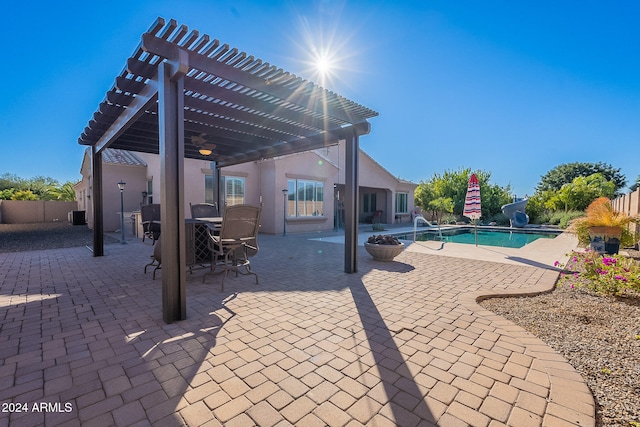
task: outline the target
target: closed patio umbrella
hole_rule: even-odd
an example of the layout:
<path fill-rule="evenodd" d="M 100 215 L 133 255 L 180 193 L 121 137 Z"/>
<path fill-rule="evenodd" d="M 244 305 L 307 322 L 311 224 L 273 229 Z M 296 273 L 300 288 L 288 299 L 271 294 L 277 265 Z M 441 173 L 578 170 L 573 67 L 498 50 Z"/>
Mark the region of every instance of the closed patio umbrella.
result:
<path fill-rule="evenodd" d="M 463 213 L 463 215 L 471 219 L 475 224 L 475 234 L 476 246 L 478 245 L 477 228 L 477 222 L 481 216 L 481 199 L 479 182 L 476 175 L 472 174 L 469 179 L 468 184 Z"/>

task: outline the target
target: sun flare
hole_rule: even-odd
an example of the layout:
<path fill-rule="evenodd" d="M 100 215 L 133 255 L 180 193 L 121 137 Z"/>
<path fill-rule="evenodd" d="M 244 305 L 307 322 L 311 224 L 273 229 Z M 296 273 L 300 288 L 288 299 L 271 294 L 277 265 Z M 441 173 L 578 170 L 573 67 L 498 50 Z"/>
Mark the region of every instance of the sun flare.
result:
<path fill-rule="evenodd" d="M 298 61 L 302 63 L 303 67 L 302 73 L 304 77 L 318 84 L 326 89 L 337 90 L 339 86 L 349 84 L 348 80 L 353 73 L 360 52 L 354 45 L 355 33 L 342 31 L 343 27 L 332 21 L 331 25 L 325 26 L 322 20 L 311 23 L 306 17 L 300 16 L 298 36 L 294 42 L 298 47 L 300 54 Z"/>

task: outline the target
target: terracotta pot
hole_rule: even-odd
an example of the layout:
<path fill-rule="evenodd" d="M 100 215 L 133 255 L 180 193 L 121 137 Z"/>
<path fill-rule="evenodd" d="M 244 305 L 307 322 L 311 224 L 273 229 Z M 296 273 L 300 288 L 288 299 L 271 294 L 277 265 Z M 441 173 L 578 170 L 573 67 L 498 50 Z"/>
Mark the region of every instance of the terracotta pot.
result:
<path fill-rule="evenodd" d="M 589 227 L 590 247 L 595 253 L 611 255 L 618 253 L 619 249 L 622 230 L 620 227 L 599 226 L 599 227 Z"/>
<path fill-rule="evenodd" d="M 374 260 L 383 261 L 391 261 L 398 255 L 402 252 L 404 248 L 403 242 L 398 245 L 393 245 L 373 244 L 365 242 L 364 246 L 368 253 L 373 256 Z"/>

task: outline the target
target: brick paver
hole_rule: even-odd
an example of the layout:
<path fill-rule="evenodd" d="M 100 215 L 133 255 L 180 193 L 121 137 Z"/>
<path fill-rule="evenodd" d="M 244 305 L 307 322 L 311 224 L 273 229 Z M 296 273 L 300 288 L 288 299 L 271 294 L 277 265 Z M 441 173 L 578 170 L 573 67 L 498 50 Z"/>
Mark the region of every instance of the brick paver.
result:
<path fill-rule="evenodd" d="M 133 239 L 126 245 L 106 245 L 104 257 L 94 258 L 86 248 L 0 254 L 0 404 L 0 425 L 77 425 L 290 425 L 403 425 L 511 425 L 594 425 L 594 401 L 581 377 L 559 354 L 520 328 L 475 304 L 480 296 L 538 292 L 552 287 L 558 273 L 552 266 L 553 241 L 537 251 L 548 259 L 536 258 L 535 247 L 516 251 L 449 244 L 442 250 L 419 244 L 411 245 L 391 263 L 374 262 L 360 247 L 358 274 L 343 274 L 343 245 L 308 239 L 315 236 L 285 236 L 261 236 L 259 254 L 252 259 L 253 268 L 260 276 L 260 286 L 250 277 L 229 277 L 223 294 L 216 277 L 201 284 L 202 270 L 187 274 L 187 319 L 167 326 L 162 320 L 162 282 L 142 273 L 153 248 Z M 34 403 L 45 403 L 46 413 L 32 411 Z M 30 412 L 16 412 L 22 403 L 27 403 Z M 556 248 L 555 256 L 562 256 L 567 248 Z"/>

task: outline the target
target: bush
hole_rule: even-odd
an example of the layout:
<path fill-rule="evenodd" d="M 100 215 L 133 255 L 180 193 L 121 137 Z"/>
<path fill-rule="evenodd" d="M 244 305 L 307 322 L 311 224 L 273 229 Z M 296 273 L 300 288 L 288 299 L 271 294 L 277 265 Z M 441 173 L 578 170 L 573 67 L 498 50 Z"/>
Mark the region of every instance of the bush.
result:
<path fill-rule="evenodd" d="M 490 217 L 486 223 L 496 222 L 496 225 L 503 226 L 507 226 L 511 225 L 509 220 L 504 214 L 500 212 Z"/>
<path fill-rule="evenodd" d="M 634 260 L 621 255 L 609 256 L 602 256 L 594 252 L 587 251 L 583 253 L 574 253 L 564 267 L 566 270 L 570 270 L 570 274 L 577 279 L 573 286 L 580 287 L 585 287 L 590 290 L 598 293 L 612 295 L 621 295 L 627 290 L 640 292 L 640 265 Z M 567 273 L 563 272 L 557 285 L 561 285 L 567 279 Z M 554 264 L 560 266 L 559 261 Z"/>
<path fill-rule="evenodd" d="M 384 225 L 379 223 L 375 223 L 373 224 L 372 225 L 372 230 L 375 231 L 384 231 Z"/>
<path fill-rule="evenodd" d="M 556 211 L 551 214 L 548 220 L 549 224 L 556 225 L 563 229 L 567 228 L 567 227 L 571 221 L 577 218 L 583 217 L 585 214 L 581 211 L 569 211 L 565 212 L 561 211 Z"/>
<path fill-rule="evenodd" d="M 447 213 L 442 216 L 440 224 L 455 224 L 456 222 L 456 216 L 453 214 Z"/>
<path fill-rule="evenodd" d="M 534 223 L 535 224 L 546 224 L 550 223 L 551 215 L 552 214 L 546 211 L 545 212 L 539 213 L 532 219 L 530 216 L 530 222 Z"/>

